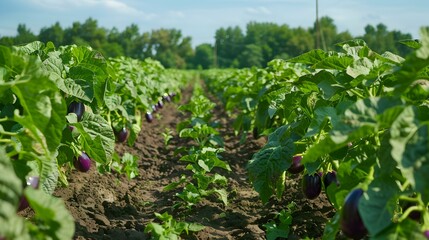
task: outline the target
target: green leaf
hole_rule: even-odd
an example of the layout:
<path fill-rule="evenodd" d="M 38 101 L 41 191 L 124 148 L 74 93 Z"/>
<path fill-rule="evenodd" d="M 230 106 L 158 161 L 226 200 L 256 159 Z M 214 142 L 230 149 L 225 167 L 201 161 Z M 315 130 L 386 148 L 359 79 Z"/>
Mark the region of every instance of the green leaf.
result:
<path fill-rule="evenodd" d="M 223 203 L 226 207 L 228 204 L 228 192 L 224 189 L 213 189 L 214 192 L 218 194 L 219 198 Z"/>
<path fill-rule="evenodd" d="M 45 193 L 43 191 L 30 188 L 25 188 L 25 195 L 29 201 L 29 205 L 32 207 L 35 212 L 35 218 L 40 221 L 37 222 L 38 228 L 37 232 L 41 232 L 47 236 L 49 236 L 53 239 L 72 239 L 74 235 L 75 227 L 74 223 L 74 219 L 67 210 L 65 206 L 63 201 Z"/>
<path fill-rule="evenodd" d="M 424 125 L 418 126 L 414 121 L 413 115 L 409 114 L 403 118 L 400 118 L 392 128 L 390 143 L 391 143 L 392 149 L 391 153 L 403 175 L 410 183 L 414 190 L 421 193 L 422 197 L 425 202 L 429 202 L 429 186 L 426 180 L 429 169 L 429 141 L 428 137 L 429 131 L 429 127 L 427 123 Z"/>
<path fill-rule="evenodd" d="M 353 61 L 353 59 L 352 58 L 348 56 L 344 56 L 340 55 L 341 56 L 330 56 L 313 65 L 312 68 L 317 69 L 326 69 L 343 70 L 347 69 L 348 65 L 349 67 Z"/>
<path fill-rule="evenodd" d="M 293 141 L 290 137 L 290 131 L 289 126 L 284 126 L 279 128 L 268 137 L 268 143 L 259 151 L 253 155 L 246 168 L 249 174 L 249 178 L 253 185 L 255 190 L 258 192 L 263 203 L 266 203 L 272 195 L 278 193 L 276 188 L 278 180 L 291 164 L 294 151 L 294 146 Z"/>
<path fill-rule="evenodd" d="M 397 204 L 397 196 L 399 192 L 399 188 L 396 183 L 395 180 L 389 177 L 384 177 L 382 178 L 378 177 L 373 180 L 365 193 L 362 198 L 359 202 L 359 212 L 365 225 L 369 232 L 372 236 L 376 235 L 388 227 L 392 224 L 391 220 L 394 216 Z"/>
<path fill-rule="evenodd" d="M 315 64 L 321 61 L 327 57 L 328 57 L 328 54 L 322 50 L 318 49 L 314 50 L 312 50 L 306 53 L 300 55 L 291 59 L 287 60 L 289 62 L 298 63 L 302 63 L 306 64 L 311 65 Z"/>
<path fill-rule="evenodd" d="M 418 49 L 423 45 L 417 40 L 412 39 L 408 39 L 406 40 L 400 40 L 399 43 L 403 44 L 413 49 Z"/>
<path fill-rule="evenodd" d="M 324 130 L 325 125 L 324 124 L 328 121 L 334 126 L 338 125 L 339 120 L 336 109 L 332 107 L 318 107 L 314 112 L 315 117 L 314 115 L 312 122 L 311 122 L 307 132 L 304 137 L 310 137 L 314 136 Z"/>
<path fill-rule="evenodd" d="M 10 239 L 22 239 L 27 240 L 31 239 L 24 218 L 20 217 L 16 213 L 18 206 L 19 199 L 22 193 L 22 183 L 20 179 L 16 176 L 11 161 L 7 156 L 4 146 L 0 146 L 0 231 L 5 238 Z"/>
<path fill-rule="evenodd" d="M 407 219 L 406 220 L 397 224 L 390 224 L 389 228 L 388 228 L 384 231 L 374 236 L 373 239 L 388 240 L 406 240 L 413 239 L 420 240 L 424 240 L 428 239 L 423 235 L 423 233 L 421 229 L 421 225 L 415 221 Z"/>
<path fill-rule="evenodd" d="M 83 116 L 81 122 L 73 124 L 79 129 L 81 134 L 80 141 L 83 148 L 90 158 L 97 162 L 103 164 L 107 164 L 112 158 L 113 153 L 115 144 L 115 137 L 112 128 L 108 122 L 104 118 L 99 115 L 86 111 Z"/>
<path fill-rule="evenodd" d="M 339 211 L 337 211 L 333 217 L 331 219 L 325 226 L 322 240 L 330 240 L 337 239 L 337 234 L 340 230 L 340 226 L 341 212 Z"/>

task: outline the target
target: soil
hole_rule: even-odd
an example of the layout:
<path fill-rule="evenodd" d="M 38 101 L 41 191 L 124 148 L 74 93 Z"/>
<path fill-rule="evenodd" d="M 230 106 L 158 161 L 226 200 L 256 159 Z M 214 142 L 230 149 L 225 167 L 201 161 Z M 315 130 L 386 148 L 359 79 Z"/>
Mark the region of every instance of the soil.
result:
<path fill-rule="evenodd" d="M 145 226 L 152 221 L 159 222 L 153 213 L 169 212 L 178 220 L 199 223 L 206 226 L 204 230 L 186 235 L 182 235 L 183 239 L 265 239 L 264 225 L 291 202 L 295 202 L 297 207 L 292 216 L 291 232 L 288 239 L 301 239 L 307 237 L 319 239 L 323 233 L 324 225 L 334 215 L 335 211 L 323 193 L 314 200 L 306 200 L 300 189 L 301 175 L 288 175 L 287 188 L 281 200 L 274 199 L 265 205 L 260 201 L 258 193 L 254 191 L 248 179 L 245 168 L 248 161 L 266 142 L 265 136 L 255 140 L 249 135 L 245 143 L 240 145 L 240 137 L 234 135 L 232 128 L 232 120 L 228 118 L 218 102 L 211 119 L 220 123 L 219 131 L 225 142 L 225 152 L 221 154 L 223 158 L 232 168 L 231 172 L 222 172 L 228 179 L 229 204 L 225 206 L 215 198 L 208 198 L 190 210 L 176 209 L 172 207 L 179 200 L 174 191 L 162 191 L 166 185 L 179 179 L 182 174 L 188 174 L 185 164 L 177 159 L 181 158 L 173 153 L 179 146 L 189 146 L 190 142 L 178 137 L 175 125 L 189 117 L 177 110 L 177 106 L 188 102 L 192 93 L 191 87 L 182 91 L 182 97 L 179 102 L 165 104 L 152 123 L 144 123 L 135 145 L 131 147 L 125 144 L 117 144 L 116 150 L 120 155 L 127 152 L 139 157 L 139 175 L 130 181 L 126 176 L 113 173 L 102 175 L 98 173 L 94 167 L 86 174 L 73 170 L 68 179 L 70 183 L 69 187 L 57 189 L 54 195 L 63 199 L 76 224 L 75 239 L 150 239 L 150 235 L 144 232 Z M 173 137 L 165 147 L 163 134 L 167 128 L 171 129 Z"/>

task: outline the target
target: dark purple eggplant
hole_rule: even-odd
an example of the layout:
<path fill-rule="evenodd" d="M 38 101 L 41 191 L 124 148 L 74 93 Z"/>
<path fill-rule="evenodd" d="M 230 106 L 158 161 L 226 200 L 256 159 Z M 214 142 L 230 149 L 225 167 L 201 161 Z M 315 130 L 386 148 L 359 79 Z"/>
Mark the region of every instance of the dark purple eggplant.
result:
<path fill-rule="evenodd" d="M 323 180 L 324 186 L 326 190 L 330 184 L 334 183 L 338 186 L 339 186 L 339 182 L 337 178 L 337 176 L 335 171 L 332 171 L 328 172 L 324 175 Z"/>
<path fill-rule="evenodd" d="M 117 131 L 115 135 L 116 135 L 116 138 L 118 142 L 124 142 L 128 139 L 129 133 L 128 129 L 125 127 L 123 127 L 123 128 L 119 130 L 121 131 Z"/>
<path fill-rule="evenodd" d="M 292 164 L 290 166 L 287 170 L 288 172 L 293 174 L 297 174 L 303 171 L 304 169 L 304 165 L 301 163 L 302 157 L 301 155 L 294 155 L 292 159 Z"/>
<path fill-rule="evenodd" d="M 312 175 L 306 174 L 304 175 L 302 181 L 302 189 L 305 196 L 309 199 L 314 199 L 318 197 L 321 192 L 322 187 L 322 183 L 320 175 L 317 173 L 316 173 Z"/>
<path fill-rule="evenodd" d="M 24 187 L 31 187 L 35 189 L 38 189 L 39 187 L 39 177 L 35 176 L 31 176 L 26 179 L 26 186 Z M 18 211 L 21 211 L 29 207 L 29 205 L 28 201 L 25 196 L 21 196 L 20 199 L 19 205 L 18 207 Z"/>
<path fill-rule="evenodd" d="M 86 172 L 90 170 L 91 164 L 91 160 L 88 155 L 84 152 L 82 152 L 78 157 L 74 159 L 74 162 L 73 162 L 76 169 L 82 172 Z"/>
<path fill-rule="evenodd" d="M 70 103 L 68 107 L 68 113 L 75 113 L 77 116 L 77 120 L 79 121 L 81 120 L 83 115 L 85 111 L 85 105 L 83 103 L 74 101 Z"/>
<path fill-rule="evenodd" d="M 162 100 L 159 100 L 157 104 L 157 106 L 159 109 L 163 108 L 164 105 Z"/>
<path fill-rule="evenodd" d="M 359 201 L 363 194 L 363 190 L 359 188 L 353 190 L 349 193 L 345 199 L 340 221 L 341 221 L 341 229 L 344 234 L 348 237 L 354 239 L 361 239 L 367 234 L 367 230 L 363 222 L 359 213 L 358 208 Z"/>
<path fill-rule="evenodd" d="M 158 108 L 157 105 L 152 105 L 151 107 L 153 112 L 157 112 Z"/>
<path fill-rule="evenodd" d="M 145 115 L 145 119 L 146 117 L 147 122 L 151 123 L 153 120 L 153 115 L 149 112 L 148 111 Z"/>
<path fill-rule="evenodd" d="M 165 95 L 162 97 L 164 101 L 169 102 L 171 102 L 171 97 L 169 95 Z"/>

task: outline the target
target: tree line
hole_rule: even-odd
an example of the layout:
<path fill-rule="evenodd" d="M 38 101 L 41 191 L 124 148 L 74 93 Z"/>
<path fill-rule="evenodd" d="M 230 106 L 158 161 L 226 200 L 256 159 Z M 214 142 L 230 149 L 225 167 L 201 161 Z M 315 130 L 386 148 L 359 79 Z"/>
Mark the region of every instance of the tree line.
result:
<path fill-rule="evenodd" d="M 191 36 L 184 36 L 180 30 L 163 28 L 141 33 L 138 25 L 132 24 L 121 31 L 116 28 L 108 29 L 98 26 L 97 20 L 89 18 L 84 22 L 74 22 L 71 27 L 63 28 L 58 21 L 51 26 L 42 28 L 39 34 L 35 34 L 23 24 L 18 24 L 16 36 L 1 36 L 0 44 L 9 46 L 23 44 L 37 40 L 44 42 L 52 41 L 56 46 L 73 44 L 82 45 L 88 45 L 108 57 L 127 56 L 138 59 L 151 58 L 158 60 L 166 67 L 184 69 L 217 67 L 221 68 L 238 67 L 265 66 L 267 62 L 275 58 L 287 59 L 303 53 L 315 48 L 320 48 L 326 50 L 337 50 L 335 44 L 344 41 L 356 38 L 365 40 L 370 48 L 381 53 L 387 51 L 404 56 L 412 51 L 398 41 L 412 38 L 411 34 L 394 30 L 390 32 L 385 24 L 381 23 L 375 26 L 367 25 L 363 35 L 354 37 L 347 31 L 339 32 L 332 18 L 326 16 L 319 19 L 312 27 L 306 28 L 299 27 L 293 28 L 285 24 L 249 22 L 244 30 L 237 26 L 216 29 L 214 43 L 204 43 L 193 48 Z"/>

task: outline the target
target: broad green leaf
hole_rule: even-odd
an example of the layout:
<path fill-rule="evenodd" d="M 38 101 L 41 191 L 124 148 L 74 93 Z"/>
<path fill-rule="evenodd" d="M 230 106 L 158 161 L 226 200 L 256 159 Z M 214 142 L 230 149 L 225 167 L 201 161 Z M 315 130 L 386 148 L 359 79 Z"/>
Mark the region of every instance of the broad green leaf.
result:
<path fill-rule="evenodd" d="M 343 70 L 347 69 L 348 65 L 349 67 L 353 61 L 352 57 L 339 55 L 340 56 L 330 56 L 313 65 L 312 68 L 317 69 L 326 69 Z"/>
<path fill-rule="evenodd" d="M 373 239 L 388 240 L 407 240 L 411 239 L 420 240 L 424 240 L 428 239 L 423 235 L 423 233 L 421 229 L 421 225 L 417 223 L 418 222 L 412 220 L 406 219 L 405 221 L 395 224 L 390 224 L 388 228 L 373 237 Z"/>
<path fill-rule="evenodd" d="M 298 56 L 291 59 L 287 60 L 289 62 L 298 63 L 302 63 L 310 65 L 313 65 L 321 61 L 327 57 L 328 57 L 328 54 L 322 50 L 318 49 L 314 50 L 312 50 L 308 52 Z"/>
<path fill-rule="evenodd" d="M 213 189 L 214 192 L 218 194 L 219 199 L 220 199 L 226 207 L 228 204 L 228 192 L 224 189 Z"/>
<path fill-rule="evenodd" d="M 278 180 L 291 164 L 294 153 L 294 146 L 293 141 L 290 137 L 289 126 L 286 126 L 279 128 L 268 137 L 268 143 L 258 152 L 253 155 L 246 168 L 249 174 L 249 178 L 253 185 L 255 190 L 258 192 L 263 203 L 266 203 L 272 195 L 277 193 L 276 187 Z"/>
<path fill-rule="evenodd" d="M 382 178 L 378 177 L 369 185 L 368 190 L 364 194 L 359 202 L 359 212 L 365 225 L 368 230 L 369 234 L 373 236 L 376 235 L 388 227 L 392 224 L 391 220 L 394 216 L 397 205 L 397 199 L 399 191 L 399 188 L 395 182 L 395 180 L 389 177 Z"/>
<path fill-rule="evenodd" d="M 20 179 L 16 176 L 11 161 L 7 156 L 4 146 L 0 146 L 0 215 L 0 233 L 8 239 L 22 239 L 27 240 L 31 239 L 27 228 L 26 227 L 25 219 L 17 215 L 16 213 L 18 206 L 19 199 L 22 193 L 22 183 Z"/>
<path fill-rule="evenodd" d="M 419 126 L 414 123 L 413 115 L 409 115 L 407 119 L 399 119 L 403 121 L 395 125 L 396 131 L 391 133 L 392 135 L 390 142 L 392 146 L 392 157 L 397 161 L 398 167 L 401 171 L 403 175 L 410 183 L 414 190 L 420 192 L 425 202 L 429 201 L 429 187 L 426 180 L 429 169 L 429 141 L 428 137 L 429 131 L 429 127 L 427 124 Z"/>
<path fill-rule="evenodd" d="M 19 82 L 12 87 L 13 92 L 17 95 L 24 110 L 24 116 L 19 118 L 20 124 L 28 128 L 41 145 L 46 145 L 47 149 L 42 150 L 52 152 L 56 150 L 61 140 L 62 131 L 65 125 L 65 121 L 64 117 L 66 112 L 65 102 L 54 83 L 47 78 L 47 76 L 42 73 L 39 64 L 31 64 L 21 76 L 15 81 Z M 45 136 L 42 136 L 36 131 L 40 131 Z"/>
<path fill-rule="evenodd" d="M 339 120 L 338 118 L 336 109 L 332 107 L 320 107 L 315 110 L 313 119 L 309 127 L 307 132 L 304 137 L 311 137 L 319 133 L 325 129 L 327 125 L 332 124 L 332 126 L 336 126 L 338 124 Z"/>
<path fill-rule="evenodd" d="M 37 232 L 43 232 L 46 236 L 50 236 L 51 239 L 72 239 L 74 235 L 75 228 L 74 227 L 74 219 L 67 210 L 62 200 L 55 197 L 47 194 L 40 190 L 35 190 L 31 188 L 26 188 L 25 193 L 30 205 L 35 212 L 35 218 L 40 221 L 37 222 L 38 228 Z"/>
<path fill-rule="evenodd" d="M 407 39 L 405 40 L 400 40 L 399 43 L 403 44 L 413 49 L 418 49 L 423 45 L 417 40 L 411 39 Z"/>
<path fill-rule="evenodd" d="M 86 111 L 83 116 L 81 122 L 73 124 L 79 129 L 81 135 L 80 140 L 82 146 L 89 157 L 95 161 L 103 164 L 107 164 L 111 159 L 113 154 L 115 143 L 115 137 L 112 128 L 108 122 L 104 118 L 99 115 L 91 113 Z"/>

